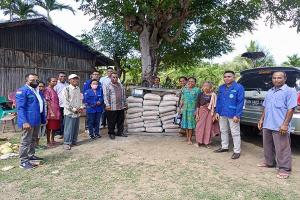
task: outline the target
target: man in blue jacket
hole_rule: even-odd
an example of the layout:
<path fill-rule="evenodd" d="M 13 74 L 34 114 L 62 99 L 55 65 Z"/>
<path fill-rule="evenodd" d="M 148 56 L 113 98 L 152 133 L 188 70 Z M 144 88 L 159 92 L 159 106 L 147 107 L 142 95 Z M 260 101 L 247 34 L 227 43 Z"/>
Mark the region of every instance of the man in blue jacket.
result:
<path fill-rule="evenodd" d="M 219 87 L 218 94 L 216 110 L 216 117 L 219 121 L 221 132 L 221 139 L 222 147 L 214 151 L 217 153 L 225 152 L 229 152 L 229 132 L 231 132 L 233 140 L 234 146 L 234 152 L 231 158 L 234 159 L 238 159 L 240 156 L 241 137 L 240 136 L 240 118 L 242 114 L 244 103 L 244 90 L 243 86 L 235 82 L 235 73 L 232 71 L 224 71 L 224 80 L 225 84 L 224 84 Z"/>
<path fill-rule="evenodd" d="M 100 121 L 101 115 L 103 111 L 103 93 L 101 83 L 97 80 L 95 79 L 91 81 L 91 89 L 86 90 L 84 94 L 84 101 L 86 106 L 87 120 L 88 127 L 89 131 L 89 135 L 91 139 L 101 138 L 99 126 L 100 126 Z"/>
<path fill-rule="evenodd" d="M 35 153 L 36 140 L 38 136 L 40 129 L 40 125 L 46 123 L 45 111 L 44 102 L 44 98 L 43 94 L 39 92 L 38 87 L 37 89 L 39 83 L 37 74 L 30 73 L 25 76 L 26 84 L 22 87 L 16 92 L 16 100 L 18 119 L 18 124 L 19 128 L 22 128 L 22 135 L 20 143 L 20 149 L 19 153 L 20 161 L 20 168 L 27 169 L 32 169 L 33 165 L 29 161 L 41 160 L 43 159 L 34 155 Z"/>

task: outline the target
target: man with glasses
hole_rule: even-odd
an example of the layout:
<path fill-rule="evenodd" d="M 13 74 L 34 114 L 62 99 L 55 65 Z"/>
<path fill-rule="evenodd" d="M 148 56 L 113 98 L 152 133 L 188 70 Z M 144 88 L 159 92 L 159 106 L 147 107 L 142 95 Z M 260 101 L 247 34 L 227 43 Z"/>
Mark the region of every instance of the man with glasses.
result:
<path fill-rule="evenodd" d="M 60 111 L 62 117 L 61 118 L 60 125 L 60 129 L 57 133 L 59 136 L 60 134 L 60 139 L 62 139 L 64 134 L 64 109 L 63 96 L 63 92 L 62 92 L 64 88 L 65 88 L 69 85 L 66 80 L 66 76 L 65 72 L 59 72 L 58 77 L 57 85 L 54 88 L 57 94 L 59 99 L 59 103 Z"/>
<path fill-rule="evenodd" d="M 18 125 L 22 130 L 22 134 L 20 144 L 19 156 L 20 160 L 20 168 L 27 169 L 31 169 L 34 167 L 31 161 L 37 161 L 43 159 L 35 156 L 35 149 L 38 136 L 40 129 L 40 124 L 46 124 L 45 107 L 43 94 L 39 91 L 38 87 L 39 83 L 38 77 L 35 73 L 30 73 L 25 76 L 26 84 L 22 87 L 16 92 L 16 100 L 18 119 Z"/>
<path fill-rule="evenodd" d="M 83 85 L 82 91 L 83 95 L 86 91 L 86 90 L 91 89 L 91 84 L 92 80 L 98 80 L 100 84 L 100 73 L 98 71 L 94 70 L 91 74 L 90 79 L 86 80 Z"/>
<path fill-rule="evenodd" d="M 219 122 L 221 131 L 221 143 L 222 147 L 214 151 L 214 152 L 218 153 L 227 152 L 229 151 L 229 133 L 230 131 L 233 139 L 234 147 L 234 152 L 231 158 L 234 159 L 238 159 L 240 156 L 241 137 L 240 136 L 240 118 L 242 114 L 244 103 L 244 90 L 243 86 L 235 82 L 235 73 L 232 71 L 225 71 L 223 75 L 225 84 L 224 84 L 219 87 L 217 100 L 216 111 L 216 118 Z"/>

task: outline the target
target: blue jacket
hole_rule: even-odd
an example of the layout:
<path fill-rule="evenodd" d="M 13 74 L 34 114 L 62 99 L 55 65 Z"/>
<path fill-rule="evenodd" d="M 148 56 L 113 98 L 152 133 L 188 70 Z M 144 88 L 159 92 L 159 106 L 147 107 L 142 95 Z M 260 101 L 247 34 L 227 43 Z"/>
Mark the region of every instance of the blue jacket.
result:
<path fill-rule="evenodd" d="M 43 107 L 44 105 L 43 111 L 44 112 L 40 113 L 40 108 L 38 99 L 33 91 L 26 85 L 25 85 L 19 89 L 16 93 L 16 101 L 18 121 L 18 125 L 21 129 L 22 128 L 24 123 L 29 123 L 33 128 L 33 126 L 37 126 L 41 124 L 45 124 L 46 122 L 44 96 L 40 91 L 40 95 L 43 101 Z"/>
<path fill-rule="evenodd" d="M 102 87 L 103 86 L 99 85 L 96 91 L 96 95 L 92 89 L 88 89 L 84 94 L 84 100 L 86 107 L 87 114 L 88 113 L 104 112 L 103 111 L 103 103 L 104 103 Z M 96 103 L 99 101 L 101 103 L 100 105 L 96 105 Z"/>
<path fill-rule="evenodd" d="M 235 82 L 233 82 L 231 86 L 229 88 L 224 84 L 219 87 L 218 95 L 217 100 L 216 112 L 221 116 L 232 118 L 235 116 L 239 118 L 241 117 L 243 109 L 244 103 L 244 90 L 243 86 Z"/>
<path fill-rule="evenodd" d="M 88 89 L 91 89 L 91 85 L 90 87 L 92 81 L 93 80 L 89 79 L 85 81 L 83 85 L 82 91 L 83 95 Z"/>

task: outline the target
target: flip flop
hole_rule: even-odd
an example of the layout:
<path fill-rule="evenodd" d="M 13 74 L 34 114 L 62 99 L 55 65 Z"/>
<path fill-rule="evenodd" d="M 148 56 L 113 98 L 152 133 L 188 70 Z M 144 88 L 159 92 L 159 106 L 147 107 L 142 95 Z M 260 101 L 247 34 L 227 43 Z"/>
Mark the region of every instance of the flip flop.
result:
<path fill-rule="evenodd" d="M 270 166 L 265 163 L 264 163 L 257 164 L 257 167 L 268 168 L 272 168 L 274 166 Z"/>
<path fill-rule="evenodd" d="M 280 172 L 281 173 L 278 173 L 276 177 L 280 179 L 286 179 L 290 176 L 289 175 L 288 173 L 284 173 Z"/>

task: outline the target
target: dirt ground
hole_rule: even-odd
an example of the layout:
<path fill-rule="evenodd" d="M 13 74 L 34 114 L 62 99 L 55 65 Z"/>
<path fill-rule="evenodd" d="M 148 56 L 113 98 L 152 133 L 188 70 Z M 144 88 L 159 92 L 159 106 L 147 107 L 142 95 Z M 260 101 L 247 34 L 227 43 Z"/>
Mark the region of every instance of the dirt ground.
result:
<path fill-rule="evenodd" d="M 159 134 L 147 135 L 134 134 L 126 138 L 117 137 L 115 141 L 109 139 L 104 128 L 102 134 L 103 138 L 90 142 L 83 130 L 80 136 L 80 145 L 75 147 L 70 151 L 63 150 L 61 146 L 51 149 L 37 151 L 37 155 L 45 158 L 45 164 L 29 172 L 18 168 L 18 159 L 0 161 L 0 168 L 9 165 L 16 166 L 12 170 L 4 172 L 0 171 L 0 199 L 127 199 L 213 199 L 242 199 L 267 199 L 271 200 L 288 199 L 295 200 L 300 199 L 300 155 L 299 138 L 293 138 L 293 164 L 293 170 L 290 178 L 286 180 L 276 179 L 276 169 L 257 168 L 256 164 L 262 160 L 263 153 L 260 135 L 243 137 L 241 158 L 237 160 L 230 159 L 232 152 L 219 154 L 213 153 L 214 149 L 218 148 L 220 138 L 215 138 L 210 150 L 204 147 L 198 148 L 192 145 L 187 145 L 185 139 L 176 135 L 170 136 L 163 136 Z M 8 136 L 12 142 L 17 142 L 19 133 L 5 133 L 0 136 Z"/>

